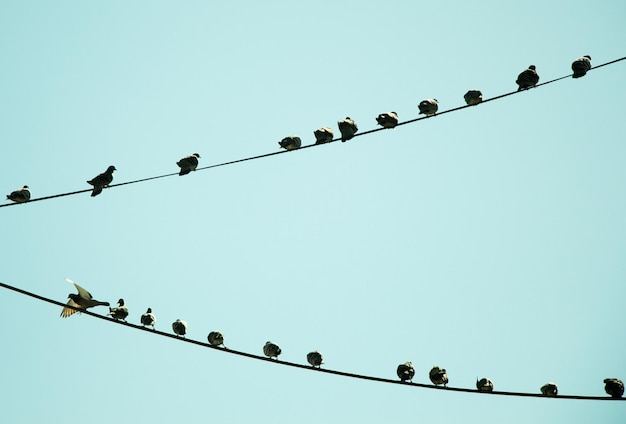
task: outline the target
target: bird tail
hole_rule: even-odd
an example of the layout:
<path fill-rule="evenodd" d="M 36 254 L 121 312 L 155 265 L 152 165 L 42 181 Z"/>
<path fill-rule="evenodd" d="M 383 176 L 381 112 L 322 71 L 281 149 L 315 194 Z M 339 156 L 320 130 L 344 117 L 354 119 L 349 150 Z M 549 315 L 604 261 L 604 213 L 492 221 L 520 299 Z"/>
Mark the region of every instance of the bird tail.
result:
<path fill-rule="evenodd" d="M 181 169 L 179 173 L 179 176 L 181 176 L 189 174 L 191 172 L 190 169 Z"/>
<path fill-rule="evenodd" d="M 110 303 L 108 302 L 104 302 L 96 301 L 96 305 L 94 306 L 108 306 L 106 307 L 110 306 Z M 110 310 L 112 309 L 110 308 L 109 308 Z"/>
<path fill-rule="evenodd" d="M 100 186 L 94 186 L 93 191 L 92 189 L 91 197 L 94 197 L 98 195 L 102 192 L 103 188 Z"/>

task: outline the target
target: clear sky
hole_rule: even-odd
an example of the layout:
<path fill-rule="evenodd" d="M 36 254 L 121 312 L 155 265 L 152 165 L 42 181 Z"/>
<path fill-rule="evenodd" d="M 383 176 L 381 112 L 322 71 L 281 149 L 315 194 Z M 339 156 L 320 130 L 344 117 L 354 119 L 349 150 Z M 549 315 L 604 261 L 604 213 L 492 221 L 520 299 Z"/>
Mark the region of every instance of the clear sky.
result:
<path fill-rule="evenodd" d="M 498 390 L 536 393 L 545 382 L 556 381 L 562 394 L 604 396 L 604 377 L 626 378 L 624 319 L 626 268 L 626 156 L 624 108 L 626 61 L 568 79 L 497 101 L 350 140 L 195 173 L 113 188 L 92 199 L 88 193 L 0 209 L 1 281 L 63 302 L 73 289 L 63 278 L 75 280 L 100 300 L 126 299 L 132 323 L 150 306 L 157 317 L 157 329 L 168 331 L 177 317 L 189 323 L 188 338 L 204 341 L 211 330 L 222 330 L 229 348 L 259 354 L 268 339 L 282 346 L 284 361 L 306 363 L 306 352 L 321 350 L 327 368 L 394 379 L 397 364 L 413 361 L 417 382 L 428 383 L 428 370 L 435 364 L 447 368 L 451 386 L 473 388 L 477 377 L 490 377 Z M 277 151 L 280 139 L 293 134 L 312 144 L 314 130 L 351 116 L 362 131 L 375 128 L 377 114 L 396 110 L 401 121 L 416 118 L 420 100 L 437 97 L 441 111 L 462 105 L 465 91 L 479 88 L 487 98 L 515 90 L 517 73 L 534 63 L 543 82 L 569 73 L 572 60 L 589 53 L 596 65 L 626 56 L 625 2 L 379 1 L 5 1 L 0 2 L 0 121 L 2 197 L 27 183 L 36 197 L 89 188 L 85 181 L 115 164 L 115 183 L 174 172 L 179 158 L 198 151 L 201 166 Z M 624 423 L 626 403 L 503 397 L 447 392 L 348 379 L 243 358 L 144 333 L 86 316 L 59 317 L 60 308 L 4 289 L 0 290 L 3 423 L 113 422 L 260 423 L 400 422 L 527 423 L 531 422 Z"/>

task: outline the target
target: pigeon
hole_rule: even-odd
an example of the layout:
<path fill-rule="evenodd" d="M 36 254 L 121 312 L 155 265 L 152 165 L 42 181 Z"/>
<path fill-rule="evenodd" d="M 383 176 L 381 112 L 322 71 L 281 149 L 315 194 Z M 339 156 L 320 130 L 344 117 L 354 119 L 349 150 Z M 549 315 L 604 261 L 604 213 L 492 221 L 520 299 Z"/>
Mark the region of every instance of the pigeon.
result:
<path fill-rule="evenodd" d="M 313 132 L 316 138 L 316 143 L 314 144 L 320 144 L 327 143 L 332 141 L 334 137 L 334 133 L 332 129 L 329 127 L 322 127 Z"/>
<path fill-rule="evenodd" d="M 448 381 L 448 377 L 445 369 L 441 368 L 437 366 L 434 366 L 430 371 L 429 376 L 432 383 L 436 385 L 442 385 L 447 386 Z"/>
<path fill-rule="evenodd" d="M 266 356 L 270 358 L 270 359 L 274 357 L 277 359 L 277 358 L 282 352 L 278 345 L 275 344 L 269 341 L 267 341 L 263 348 L 263 352 Z"/>
<path fill-rule="evenodd" d="M 527 69 L 521 72 L 518 76 L 516 82 L 519 86 L 517 91 L 519 91 L 530 88 L 535 87 L 539 80 L 539 77 L 536 71 L 535 65 L 530 65 Z"/>
<path fill-rule="evenodd" d="M 142 314 L 141 319 L 141 324 L 144 326 L 152 326 L 152 327 L 154 331 L 155 327 L 156 320 L 155 316 L 152 312 L 152 308 L 148 308 L 146 312 L 147 313 Z"/>
<path fill-rule="evenodd" d="M 116 169 L 115 166 L 109 166 L 105 172 L 98 175 L 91 180 L 87 181 L 88 185 L 89 184 L 95 187 L 93 189 L 90 197 L 94 197 L 101 193 L 104 187 L 108 187 L 111 182 L 112 182 L 113 178 L 113 173 Z"/>
<path fill-rule="evenodd" d="M 122 320 L 126 322 L 125 318 L 129 315 L 128 309 L 126 305 L 125 307 L 125 303 L 123 298 L 118 299 L 118 307 L 113 308 L 109 307 L 109 315 L 116 320 Z"/>
<path fill-rule="evenodd" d="M 400 379 L 402 381 L 411 381 L 415 374 L 415 370 L 411 362 L 407 362 L 403 364 L 400 364 L 397 368 L 397 375 Z"/>
<path fill-rule="evenodd" d="M 476 384 L 477 390 L 483 392 L 492 392 L 494 387 L 493 383 L 490 379 L 486 378 L 481 378 L 483 379 L 477 380 Z"/>
<path fill-rule="evenodd" d="M 574 61 L 571 66 L 573 73 L 572 78 L 579 78 L 585 76 L 587 72 L 591 69 L 591 57 L 588 55 L 586 55 Z"/>
<path fill-rule="evenodd" d="M 280 147 L 281 147 L 289 151 L 289 150 L 293 150 L 297 149 L 301 147 L 301 141 L 300 137 L 294 135 L 283 138 L 279 143 Z"/>
<path fill-rule="evenodd" d="M 342 142 L 352 139 L 358 130 L 358 128 L 354 120 L 353 121 L 350 117 L 346 117 L 343 121 L 337 123 L 342 136 L 341 139 Z"/>
<path fill-rule="evenodd" d="M 172 323 L 172 328 L 174 332 L 177 336 L 183 336 L 183 339 L 184 338 L 187 331 L 187 325 L 186 321 L 185 321 L 178 319 L 176 321 Z"/>
<path fill-rule="evenodd" d="M 549 382 L 545 384 L 540 388 L 542 394 L 545 396 L 552 397 L 556 397 L 558 393 L 558 388 L 556 384 L 552 382 Z"/>
<path fill-rule="evenodd" d="M 464 95 L 464 99 L 467 105 L 476 105 L 482 102 L 483 100 L 482 96 L 482 92 L 479 90 L 470 90 Z"/>
<path fill-rule="evenodd" d="M 213 346 L 225 345 L 224 344 L 224 334 L 219 331 L 211 331 L 208 335 L 208 342 Z"/>
<path fill-rule="evenodd" d="M 398 125 L 398 116 L 396 112 L 388 112 L 390 113 L 385 113 L 379 114 L 376 120 L 378 124 L 385 128 L 393 128 Z"/>
<path fill-rule="evenodd" d="M 624 393 L 624 385 L 622 381 L 616 378 L 608 378 L 604 380 L 605 386 L 605 392 L 614 398 L 621 398 Z"/>
<path fill-rule="evenodd" d="M 200 156 L 197 152 L 192 155 L 184 157 L 177 162 L 176 163 L 180 168 L 179 176 L 188 174 L 192 171 L 196 171 L 198 164 L 198 160 Z"/>
<path fill-rule="evenodd" d="M 318 351 L 312 351 L 307 354 L 307 361 L 312 367 L 316 367 L 321 368 L 321 364 L 323 364 L 323 358 L 322 354 Z"/>
<path fill-rule="evenodd" d="M 19 189 L 12 192 L 8 195 L 6 197 L 7 199 L 12 201 L 16 203 L 24 203 L 29 201 L 31 196 L 31 194 L 28 186 L 24 185 L 22 189 Z"/>
<path fill-rule="evenodd" d="M 60 317 L 66 318 L 70 316 L 79 311 L 72 308 L 73 307 L 82 309 L 83 310 L 96 306 L 110 306 L 109 302 L 101 302 L 94 299 L 90 293 L 73 281 L 67 278 L 65 279 L 74 285 L 78 291 L 78 294 L 70 293 L 67 298 L 70 299 L 67 303 L 68 307 L 64 307 L 61 313 Z"/>
<path fill-rule="evenodd" d="M 419 114 L 424 114 L 428 116 L 435 115 L 438 110 L 438 103 L 437 99 L 426 99 L 422 101 L 421 101 L 418 107 L 420 111 Z"/>

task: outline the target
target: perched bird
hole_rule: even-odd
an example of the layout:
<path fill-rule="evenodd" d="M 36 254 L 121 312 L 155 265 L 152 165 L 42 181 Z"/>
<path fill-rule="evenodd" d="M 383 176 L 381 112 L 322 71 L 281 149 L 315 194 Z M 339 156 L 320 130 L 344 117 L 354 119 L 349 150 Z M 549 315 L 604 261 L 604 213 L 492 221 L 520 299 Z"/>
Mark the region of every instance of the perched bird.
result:
<path fill-rule="evenodd" d="M 604 379 L 605 387 L 605 392 L 614 398 L 621 398 L 624 393 L 624 383 L 620 380 L 616 378 L 608 378 Z"/>
<path fill-rule="evenodd" d="M 478 390 L 478 391 L 485 392 L 492 392 L 494 387 L 493 383 L 490 379 L 486 378 L 483 378 L 479 380 L 477 378 L 476 386 Z"/>
<path fill-rule="evenodd" d="M 385 113 L 379 114 L 376 120 L 378 124 L 385 128 L 394 128 L 398 123 L 398 116 L 396 112 L 388 112 L 390 113 Z"/>
<path fill-rule="evenodd" d="M 200 156 L 197 152 L 192 155 L 184 157 L 177 162 L 176 163 L 180 168 L 179 176 L 185 175 L 190 173 L 191 171 L 195 171 L 198 165 Z"/>
<path fill-rule="evenodd" d="M 421 101 L 418 107 L 420 111 L 419 114 L 424 114 L 428 116 L 435 115 L 438 110 L 438 103 L 437 99 L 426 99 L 422 101 Z"/>
<path fill-rule="evenodd" d="M 323 363 L 323 358 L 322 354 L 318 351 L 312 351 L 307 354 L 307 361 L 312 367 L 316 367 L 320 368 Z"/>
<path fill-rule="evenodd" d="M 211 331 L 208 335 L 208 342 L 213 346 L 225 345 L 224 344 L 224 334 L 219 331 Z"/>
<path fill-rule="evenodd" d="M 263 348 L 263 353 L 270 358 L 275 357 L 277 360 L 277 358 L 282 352 L 278 345 L 275 344 L 269 341 L 267 341 Z"/>
<path fill-rule="evenodd" d="M 572 78 L 579 78 L 585 76 L 587 72 L 591 69 L 591 57 L 588 55 L 586 55 L 577 59 L 572 63 L 571 68 L 573 72 Z"/>
<path fill-rule="evenodd" d="M 300 137 L 293 135 L 294 136 L 289 136 L 284 138 L 279 142 L 278 143 L 281 147 L 287 150 L 293 150 L 297 149 L 301 147 L 301 141 Z"/>
<path fill-rule="evenodd" d="M 78 294 L 69 293 L 68 297 L 69 301 L 68 300 L 67 305 L 84 310 L 96 306 L 110 306 L 109 302 L 102 302 L 95 300 L 91 294 L 83 288 L 76 283 L 66 277 L 66 280 L 74 285 L 78 291 Z M 79 311 L 66 306 L 63 309 L 60 316 L 64 318 L 68 317 Z"/>
<path fill-rule="evenodd" d="M 152 312 L 152 308 L 148 308 L 146 312 L 147 313 L 142 314 L 141 319 L 141 324 L 144 326 L 152 326 L 152 327 L 154 331 L 155 327 L 156 320 L 155 316 Z"/>
<path fill-rule="evenodd" d="M 464 99 L 467 105 L 476 105 L 482 102 L 483 100 L 482 96 L 482 92 L 479 90 L 470 90 L 464 95 Z"/>
<path fill-rule="evenodd" d="M 415 370 L 411 362 L 406 362 L 406 363 L 398 365 L 397 370 L 397 375 L 400 379 L 402 381 L 411 381 L 415 374 Z"/>
<path fill-rule="evenodd" d="M 540 388 L 541 392 L 544 396 L 555 397 L 557 396 L 558 392 L 558 388 L 556 384 L 552 382 L 550 382 L 545 384 Z"/>
<path fill-rule="evenodd" d="M 316 143 L 314 144 L 321 144 L 326 143 L 332 141 L 334 137 L 334 133 L 333 130 L 329 127 L 322 127 L 313 132 L 315 133 L 314 134 L 316 139 Z"/>
<path fill-rule="evenodd" d="M 172 328 L 174 332 L 177 336 L 183 336 L 183 339 L 184 338 L 187 331 L 187 325 L 186 321 L 185 321 L 178 319 L 176 321 L 172 323 Z"/>
<path fill-rule="evenodd" d="M 436 385 L 442 385 L 447 386 L 448 381 L 448 377 L 445 369 L 441 368 L 437 366 L 435 366 L 430 370 L 429 375 L 429 377 L 432 383 Z"/>
<path fill-rule="evenodd" d="M 535 87 L 539 80 L 539 77 L 536 71 L 535 65 L 530 65 L 527 69 L 521 72 L 518 76 L 516 82 L 519 86 L 517 91 L 519 91 L 530 88 Z"/>
<path fill-rule="evenodd" d="M 101 193 L 104 188 L 109 186 L 113 179 L 113 172 L 116 170 L 115 166 L 109 166 L 105 172 L 98 175 L 91 180 L 86 182 L 94 187 L 90 196 L 94 197 Z"/>
<path fill-rule="evenodd" d="M 8 195 L 6 197 L 7 199 L 17 203 L 22 203 L 27 202 L 30 200 L 31 194 L 28 186 L 24 185 L 22 189 L 19 189 L 12 192 Z"/>
<path fill-rule="evenodd" d="M 342 136 L 341 141 L 344 142 L 348 140 L 352 139 L 358 130 L 358 128 L 354 120 L 353 121 L 350 117 L 346 117 L 343 121 L 337 123 Z"/>
<path fill-rule="evenodd" d="M 109 315 L 116 320 L 122 320 L 126 322 L 125 318 L 127 317 L 129 312 L 127 306 L 125 306 L 125 303 L 123 298 L 118 299 L 118 307 L 113 308 L 109 307 Z"/>

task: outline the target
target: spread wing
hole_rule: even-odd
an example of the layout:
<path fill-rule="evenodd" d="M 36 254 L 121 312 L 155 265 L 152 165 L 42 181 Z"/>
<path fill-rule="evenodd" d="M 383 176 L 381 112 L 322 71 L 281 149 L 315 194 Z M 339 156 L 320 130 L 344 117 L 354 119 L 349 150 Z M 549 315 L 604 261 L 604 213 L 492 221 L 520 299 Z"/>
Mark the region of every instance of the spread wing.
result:
<path fill-rule="evenodd" d="M 60 316 L 64 318 L 66 318 L 72 315 L 77 312 L 75 309 L 64 307 L 62 311 Z M 66 304 L 74 307 L 81 308 L 81 306 L 76 303 L 71 299 Z"/>
<path fill-rule="evenodd" d="M 90 300 L 92 299 L 92 295 L 86 290 L 76 283 L 68 278 L 66 278 L 66 280 L 74 285 L 78 291 L 78 293 L 80 297 L 85 299 Z"/>

